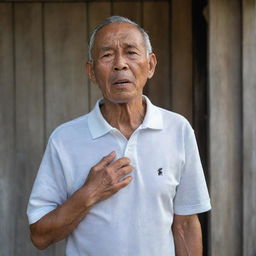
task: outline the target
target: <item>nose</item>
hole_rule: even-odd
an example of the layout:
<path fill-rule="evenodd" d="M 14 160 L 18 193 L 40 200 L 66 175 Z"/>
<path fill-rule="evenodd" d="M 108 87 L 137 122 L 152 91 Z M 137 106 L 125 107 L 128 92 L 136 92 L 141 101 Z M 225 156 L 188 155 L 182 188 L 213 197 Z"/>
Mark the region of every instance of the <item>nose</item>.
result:
<path fill-rule="evenodd" d="M 128 68 L 128 66 L 126 60 L 122 54 L 117 54 L 119 55 L 116 55 L 114 62 L 114 70 L 116 71 L 127 70 Z"/>

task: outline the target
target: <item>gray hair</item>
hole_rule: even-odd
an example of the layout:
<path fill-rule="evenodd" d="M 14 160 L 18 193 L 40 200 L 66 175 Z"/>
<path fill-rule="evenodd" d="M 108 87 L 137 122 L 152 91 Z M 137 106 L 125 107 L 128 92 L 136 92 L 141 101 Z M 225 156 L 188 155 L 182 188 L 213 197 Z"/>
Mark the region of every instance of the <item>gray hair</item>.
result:
<path fill-rule="evenodd" d="M 136 23 L 125 17 L 119 16 L 113 16 L 109 17 L 103 21 L 92 31 L 89 42 L 88 51 L 88 56 L 90 61 L 92 61 L 92 52 L 96 36 L 97 33 L 100 29 L 109 24 L 118 23 L 128 23 L 134 26 L 141 32 L 145 45 L 146 51 L 148 55 L 152 53 L 152 48 L 149 36 L 145 30 Z"/>

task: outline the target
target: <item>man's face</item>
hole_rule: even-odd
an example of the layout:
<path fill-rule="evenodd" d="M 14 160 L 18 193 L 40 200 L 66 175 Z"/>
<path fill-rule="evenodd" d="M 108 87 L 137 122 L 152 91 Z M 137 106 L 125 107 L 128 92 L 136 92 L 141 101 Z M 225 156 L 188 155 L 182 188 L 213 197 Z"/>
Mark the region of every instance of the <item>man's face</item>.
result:
<path fill-rule="evenodd" d="M 143 38 L 139 30 L 133 25 L 126 23 L 114 23 L 106 26 L 99 30 L 96 36 L 92 54 L 93 58 L 93 63 L 87 63 L 87 72 L 92 82 L 97 83 L 101 90 L 104 98 L 117 103 L 124 103 L 134 99 L 142 95 L 142 92 L 147 80 L 153 76 L 156 64 L 156 58 L 154 54 L 147 55 Z"/>

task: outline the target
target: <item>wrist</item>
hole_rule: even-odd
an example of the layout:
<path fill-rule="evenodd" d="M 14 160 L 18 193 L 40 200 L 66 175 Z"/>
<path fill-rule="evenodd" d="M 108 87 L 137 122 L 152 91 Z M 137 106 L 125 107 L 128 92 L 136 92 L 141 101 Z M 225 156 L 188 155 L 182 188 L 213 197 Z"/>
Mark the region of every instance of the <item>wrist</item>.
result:
<path fill-rule="evenodd" d="M 83 206 L 87 209 L 90 209 L 97 201 L 96 196 L 94 190 L 93 190 L 87 185 L 85 185 L 81 187 L 77 192 L 79 195 L 81 197 Z"/>

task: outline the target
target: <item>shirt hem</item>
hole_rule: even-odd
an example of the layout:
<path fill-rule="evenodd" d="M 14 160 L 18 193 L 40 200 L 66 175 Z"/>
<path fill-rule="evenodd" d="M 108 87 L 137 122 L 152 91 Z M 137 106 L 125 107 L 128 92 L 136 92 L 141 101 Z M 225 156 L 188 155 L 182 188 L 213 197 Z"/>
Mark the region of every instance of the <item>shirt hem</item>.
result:
<path fill-rule="evenodd" d="M 207 200 L 207 201 L 201 204 L 194 205 L 188 206 L 190 205 L 183 206 L 179 206 L 175 208 L 174 213 L 180 215 L 186 215 L 197 214 L 209 211 L 211 208 L 210 200 Z"/>
<path fill-rule="evenodd" d="M 29 224 L 32 224 L 36 222 L 48 213 L 55 209 L 56 208 L 50 207 L 46 208 L 45 208 L 37 211 L 32 214 L 28 214 L 27 213 L 28 217 Z"/>

